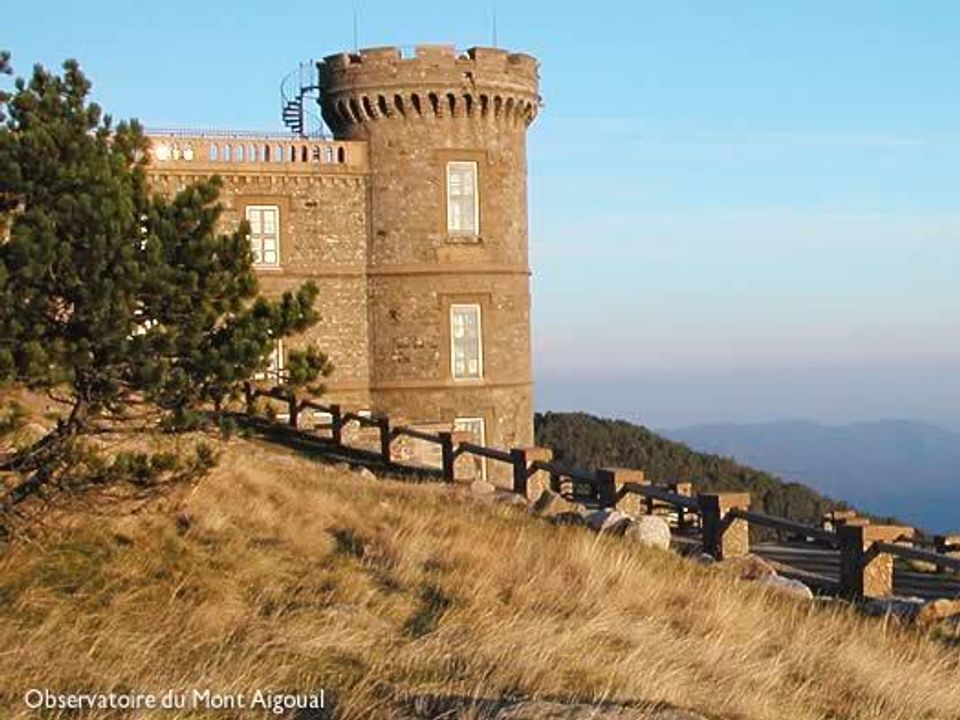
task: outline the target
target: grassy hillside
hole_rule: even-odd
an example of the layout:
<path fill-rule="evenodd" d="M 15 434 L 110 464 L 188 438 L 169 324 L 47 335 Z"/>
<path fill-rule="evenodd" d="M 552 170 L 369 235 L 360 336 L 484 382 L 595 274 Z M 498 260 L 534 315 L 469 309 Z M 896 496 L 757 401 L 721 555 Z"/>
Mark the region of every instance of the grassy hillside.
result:
<path fill-rule="evenodd" d="M 830 509 L 848 507 L 843 503 L 823 496 L 805 485 L 784 481 L 771 474 L 741 465 L 729 458 L 694 451 L 683 444 L 668 440 L 644 427 L 621 420 L 609 420 L 582 413 L 547 413 L 535 415 L 536 444 L 554 449 L 556 459 L 571 466 L 591 469 L 602 466 L 636 467 L 645 471 L 649 479 L 655 482 L 693 481 L 697 490 L 729 490 L 750 492 L 757 507 L 769 513 L 803 522 L 818 523 L 824 512 Z"/>
<path fill-rule="evenodd" d="M 795 601 L 662 551 L 645 550 L 580 528 L 552 526 L 513 507 L 472 498 L 459 489 L 367 479 L 343 466 L 325 466 L 240 439 L 220 446 L 222 464 L 196 486 L 172 494 L 161 503 L 126 517 L 64 516 L 36 538 L 7 547 L 0 566 L 0 718 L 28 718 L 21 699 L 25 688 L 162 691 L 198 687 L 233 693 L 262 689 L 306 692 L 323 687 L 339 718 L 494 717 L 493 710 L 464 709 L 472 700 L 550 699 L 559 703 L 602 702 L 687 709 L 709 718 L 752 720 L 960 718 L 960 653 L 919 633 L 859 616 L 844 606 Z M 233 717 L 212 711 L 188 717 Z"/>

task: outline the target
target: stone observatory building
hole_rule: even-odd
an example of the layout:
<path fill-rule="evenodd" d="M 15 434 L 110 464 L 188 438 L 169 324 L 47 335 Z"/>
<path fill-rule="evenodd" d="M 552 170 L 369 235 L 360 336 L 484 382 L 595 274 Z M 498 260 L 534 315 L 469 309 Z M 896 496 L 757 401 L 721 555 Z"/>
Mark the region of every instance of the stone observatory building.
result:
<path fill-rule="evenodd" d="M 246 218 L 263 294 L 274 295 L 312 278 L 321 289 L 317 305 L 322 320 L 308 333 L 277 347 L 267 382 L 283 371 L 284 353 L 292 347 L 314 344 L 329 355 L 335 367 L 324 400 L 390 416 L 417 428 L 467 430 L 484 444 L 506 448 L 533 445 L 533 424 L 527 212 L 526 132 L 540 108 L 538 62 L 531 56 L 493 48 L 472 48 L 460 54 L 452 46 L 418 46 L 409 54 L 391 46 L 330 55 L 311 68 L 323 119 L 333 134 L 333 140 L 227 132 L 152 132 L 151 182 L 159 190 L 172 193 L 190 181 L 216 173 L 224 179 L 222 221 L 229 228 Z M 434 445 L 412 450 L 432 465 Z"/>

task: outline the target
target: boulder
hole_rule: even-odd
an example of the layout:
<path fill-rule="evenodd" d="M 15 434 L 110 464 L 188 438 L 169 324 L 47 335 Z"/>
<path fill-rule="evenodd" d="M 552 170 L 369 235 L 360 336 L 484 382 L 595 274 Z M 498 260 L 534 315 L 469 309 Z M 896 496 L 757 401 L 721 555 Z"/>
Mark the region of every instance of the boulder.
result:
<path fill-rule="evenodd" d="M 591 512 L 584 516 L 587 525 L 592 529 L 599 532 L 605 532 L 617 529 L 625 530 L 627 525 L 631 520 L 630 516 L 614 509 L 604 509 Z"/>
<path fill-rule="evenodd" d="M 758 580 L 776 575 L 776 570 L 770 563 L 756 555 L 750 554 L 728 558 L 717 564 L 721 569 L 734 575 L 740 580 Z"/>
<path fill-rule="evenodd" d="M 491 496 L 496 492 L 496 487 L 491 483 L 481 479 L 477 479 L 470 483 L 469 487 L 472 494 L 482 496 Z"/>
<path fill-rule="evenodd" d="M 529 510 L 532 514 L 548 518 L 566 512 L 574 512 L 580 514 L 582 508 L 578 504 L 568 501 L 558 494 L 548 489 L 544 489 L 531 506 Z"/>
<path fill-rule="evenodd" d="M 671 536 L 669 525 L 661 518 L 653 516 L 642 516 L 631 522 L 625 529 L 624 537 L 644 547 L 651 547 L 668 550 L 670 546 Z"/>
<path fill-rule="evenodd" d="M 717 561 L 713 556 L 707 553 L 701 553 L 694 557 L 694 561 L 700 565 L 709 566 L 715 565 Z"/>
<path fill-rule="evenodd" d="M 376 481 L 378 478 L 372 471 L 365 467 L 362 467 L 358 472 L 359 477 L 364 480 L 371 481 Z"/>
<path fill-rule="evenodd" d="M 932 625 L 949 618 L 960 618 L 960 600 L 954 599 L 938 599 L 926 603 L 918 610 L 914 619 L 917 624 L 926 627 Z"/>
<path fill-rule="evenodd" d="M 815 597 L 809 587 L 800 581 L 773 574 L 764 576 L 760 578 L 756 581 L 758 585 L 762 585 L 782 594 L 805 600 L 811 600 Z"/>

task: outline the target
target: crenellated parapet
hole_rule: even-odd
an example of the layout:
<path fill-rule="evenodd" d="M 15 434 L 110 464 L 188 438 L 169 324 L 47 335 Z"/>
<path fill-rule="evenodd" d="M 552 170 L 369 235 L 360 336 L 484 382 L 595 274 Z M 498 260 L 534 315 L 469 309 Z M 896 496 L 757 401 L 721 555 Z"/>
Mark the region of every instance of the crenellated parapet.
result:
<path fill-rule="evenodd" d="M 343 53 L 329 56 L 319 63 L 322 111 L 325 120 L 335 132 L 349 131 L 352 126 L 387 120 L 403 120 L 463 118 L 495 122 L 504 127 L 524 129 L 535 119 L 540 106 L 538 62 L 531 56 L 495 48 L 471 48 L 460 54 L 451 45 L 419 45 L 409 57 L 396 47 L 370 48 L 354 53 Z"/>

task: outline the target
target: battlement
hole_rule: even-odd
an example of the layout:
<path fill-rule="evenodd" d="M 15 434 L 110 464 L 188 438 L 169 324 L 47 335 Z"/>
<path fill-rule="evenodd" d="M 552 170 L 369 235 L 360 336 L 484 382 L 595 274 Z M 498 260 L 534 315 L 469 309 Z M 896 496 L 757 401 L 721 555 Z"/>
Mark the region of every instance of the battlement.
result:
<path fill-rule="evenodd" d="M 362 49 L 355 53 L 341 53 L 328 56 L 318 64 L 324 118 L 335 131 L 354 125 L 385 119 L 440 118 L 472 118 L 502 121 L 506 125 L 524 128 L 533 121 L 540 106 L 538 61 L 530 55 L 493 48 L 473 47 L 459 54 L 453 45 L 419 45 L 406 53 L 400 47 L 378 47 Z"/>
<path fill-rule="evenodd" d="M 501 48 L 472 47 L 459 54 L 453 45 L 443 44 L 421 44 L 412 48 L 412 53 L 406 52 L 401 47 L 391 46 L 364 48 L 355 53 L 341 53 L 328 56 L 320 63 L 332 72 L 343 71 L 349 68 L 362 67 L 367 69 L 402 66 L 406 68 L 415 69 L 426 64 L 446 65 L 451 68 L 460 69 L 470 66 L 489 71 L 512 73 L 537 83 L 539 62 L 528 54 L 510 52 Z"/>

